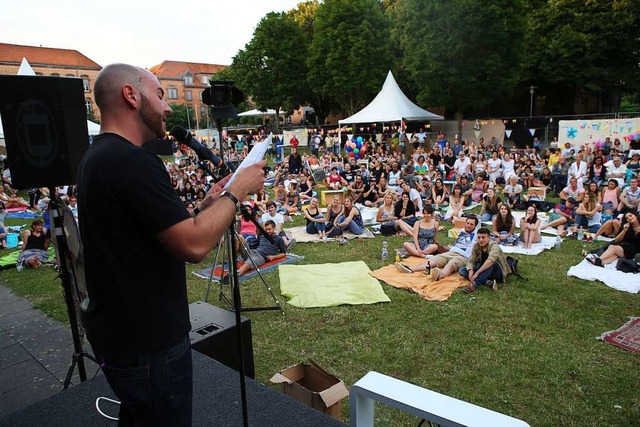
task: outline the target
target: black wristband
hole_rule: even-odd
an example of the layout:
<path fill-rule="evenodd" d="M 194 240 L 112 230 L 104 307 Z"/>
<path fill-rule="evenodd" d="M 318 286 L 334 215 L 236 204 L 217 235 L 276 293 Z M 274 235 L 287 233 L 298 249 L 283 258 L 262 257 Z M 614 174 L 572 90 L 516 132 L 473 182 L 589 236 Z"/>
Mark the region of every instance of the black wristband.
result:
<path fill-rule="evenodd" d="M 236 196 L 231 193 L 230 192 L 225 190 L 220 195 L 220 197 L 226 197 L 233 201 L 237 208 L 241 207 L 239 201 Z"/>
<path fill-rule="evenodd" d="M 194 215 L 196 216 L 200 213 L 200 209 L 197 207 L 196 206 L 193 210 Z"/>

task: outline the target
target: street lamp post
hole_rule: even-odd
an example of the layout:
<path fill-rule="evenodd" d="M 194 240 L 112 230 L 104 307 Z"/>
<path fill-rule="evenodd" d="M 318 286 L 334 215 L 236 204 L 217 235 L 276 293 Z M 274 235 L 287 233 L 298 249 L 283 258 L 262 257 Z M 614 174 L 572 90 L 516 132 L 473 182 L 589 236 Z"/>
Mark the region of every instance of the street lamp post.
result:
<path fill-rule="evenodd" d="M 532 85 L 529 88 L 528 86 L 530 97 L 530 118 L 532 118 L 533 112 L 533 97 L 535 92 L 535 88 L 536 89 L 538 88 Z"/>

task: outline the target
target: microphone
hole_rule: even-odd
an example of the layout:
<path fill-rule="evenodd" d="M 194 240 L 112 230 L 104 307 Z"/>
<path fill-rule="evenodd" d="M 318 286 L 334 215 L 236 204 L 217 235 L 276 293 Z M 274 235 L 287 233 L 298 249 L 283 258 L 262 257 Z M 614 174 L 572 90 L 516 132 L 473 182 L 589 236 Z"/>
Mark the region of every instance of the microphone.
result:
<path fill-rule="evenodd" d="M 179 125 L 175 125 L 170 131 L 170 135 L 174 137 L 179 142 L 186 145 L 195 151 L 196 155 L 201 159 L 211 161 L 216 169 L 218 169 L 220 174 L 224 176 L 228 173 L 228 167 L 221 158 L 215 155 L 203 144 L 191 135 L 192 134 L 183 127 Z"/>

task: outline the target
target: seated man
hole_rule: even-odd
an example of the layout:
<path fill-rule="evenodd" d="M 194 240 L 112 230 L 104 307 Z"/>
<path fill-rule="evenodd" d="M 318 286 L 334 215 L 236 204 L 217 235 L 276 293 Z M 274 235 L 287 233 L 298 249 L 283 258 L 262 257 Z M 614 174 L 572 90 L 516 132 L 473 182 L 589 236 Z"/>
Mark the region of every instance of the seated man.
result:
<path fill-rule="evenodd" d="M 295 239 L 288 237 L 282 228 L 284 223 L 284 216 L 276 211 L 276 205 L 272 200 L 266 203 L 267 208 L 267 212 L 262 215 L 259 222 L 264 226 L 265 223 L 270 220 L 274 223 L 275 234 L 285 239 L 285 243 L 288 249 L 295 243 Z"/>
<path fill-rule="evenodd" d="M 630 178 L 630 185 L 623 190 L 620 197 L 620 202 L 618 206 L 618 212 L 623 213 L 638 211 L 640 206 L 640 187 L 638 187 L 638 178 Z"/>
<path fill-rule="evenodd" d="M 582 187 L 578 186 L 578 180 L 574 177 L 569 178 L 569 185 L 564 188 L 560 193 L 561 203 L 565 203 L 569 198 L 573 198 L 577 203 L 581 202 L 583 198 L 586 190 Z"/>
<path fill-rule="evenodd" d="M 271 220 L 267 220 L 263 225 L 265 232 L 275 241 L 272 244 L 265 235 L 260 235 L 257 248 L 249 250 L 244 257 L 245 261 L 238 269 L 238 276 L 242 275 L 251 269 L 256 268 L 266 263 L 286 256 L 286 246 L 283 239 L 275 234 L 275 223 Z"/>
<path fill-rule="evenodd" d="M 540 227 L 541 231 L 549 227 L 556 227 L 559 235 L 564 236 L 568 233 L 565 228 L 567 228 L 574 224 L 576 212 L 576 200 L 573 198 L 567 198 L 565 205 L 560 204 L 560 203 L 555 206 L 554 211 L 549 217 L 550 221 L 546 224 Z"/>
<path fill-rule="evenodd" d="M 411 273 L 419 271 L 424 271 L 428 274 L 430 274 L 433 281 L 440 280 L 456 272 L 461 268 L 467 265 L 467 261 L 471 255 L 474 244 L 476 240 L 476 234 L 474 231 L 477 226 L 479 221 L 476 216 L 469 216 L 466 220 L 464 229 L 460 231 L 460 233 L 453 246 L 446 252 L 433 257 L 425 263 L 410 267 L 399 262 L 395 263 L 396 269 L 401 272 L 406 273 Z"/>
<path fill-rule="evenodd" d="M 466 267 L 461 268 L 459 272 L 462 276 L 470 280 L 471 284 L 463 291 L 466 293 L 473 293 L 480 285 L 485 285 L 494 290 L 498 290 L 497 283 L 499 281 L 504 282 L 510 270 L 507 260 L 498 243 L 490 240 L 490 231 L 486 228 L 480 228 L 477 233 L 477 242 L 473 247 L 471 255 L 467 262 Z"/>

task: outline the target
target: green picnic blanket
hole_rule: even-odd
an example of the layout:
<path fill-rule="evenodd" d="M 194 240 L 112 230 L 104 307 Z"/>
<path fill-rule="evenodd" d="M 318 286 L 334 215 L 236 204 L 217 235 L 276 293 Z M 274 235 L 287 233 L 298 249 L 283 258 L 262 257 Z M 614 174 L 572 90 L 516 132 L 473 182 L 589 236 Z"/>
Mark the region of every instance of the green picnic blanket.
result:
<path fill-rule="evenodd" d="M 18 250 L 11 252 L 4 256 L 0 257 L 0 269 L 15 267 L 18 258 L 22 250 Z M 49 260 L 55 259 L 55 248 L 51 245 L 48 250 L 49 256 Z"/>
<path fill-rule="evenodd" d="M 282 295 L 289 298 L 288 303 L 293 306 L 303 308 L 335 306 L 345 304 L 355 305 L 364 304 L 371 304 L 381 302 L 390 302 L 389 297 L 385 294 L 380 282 L 370 275 L 370 270 L 364 262 L 360 261 L 351 262 L 301 265 L 279 265 L 280 286 Z"/>

